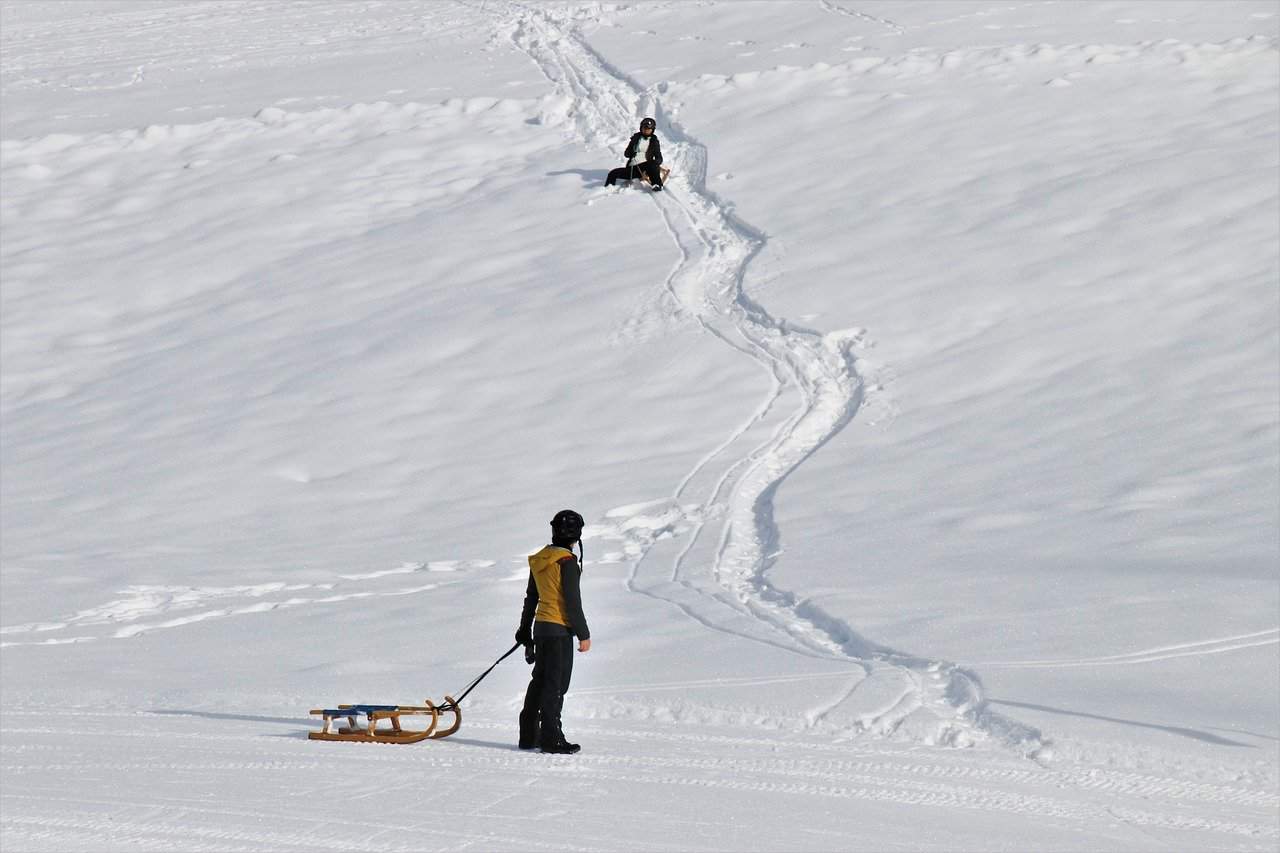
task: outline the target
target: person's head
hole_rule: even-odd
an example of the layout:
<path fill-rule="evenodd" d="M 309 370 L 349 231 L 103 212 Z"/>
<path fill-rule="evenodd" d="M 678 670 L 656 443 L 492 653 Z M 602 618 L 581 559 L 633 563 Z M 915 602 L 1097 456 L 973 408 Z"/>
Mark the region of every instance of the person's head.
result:
<path fill-rule="evenodd" d="M 654 119 L 646 116 L 640 123 L 640 129 L 641 133 L 647 136 L 652 134 L 656 129 L 656 123 Z"/>
<path fill-rule="evenodd" d="M 583 517 L 575 511 L 567 509 L 559 511 L 550 522 L 552 530 L 552 543 L 558 546 L 568 547 L 580 541 L 584 523 Z"/>

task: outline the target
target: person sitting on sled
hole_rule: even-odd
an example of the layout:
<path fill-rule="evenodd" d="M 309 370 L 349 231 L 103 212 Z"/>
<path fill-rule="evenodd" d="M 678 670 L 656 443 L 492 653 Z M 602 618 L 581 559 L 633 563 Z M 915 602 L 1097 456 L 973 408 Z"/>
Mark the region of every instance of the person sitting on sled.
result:
<path fill-rule="evenodd" d="M 519 748 L 527 750 L 539 746 L 543 753 L 574 754 L 581 746 L 566 741 L 560 724 L 563 699 L 569 686 L 573 663 L 572 637 L 578 636 L 580 653 L 591 648 L 590 633 L 582 609 L 580 589 L 581 565 L 571 549 L 576 542 L 581 550 L 582 516 L 573 510 L 561 510 L 551 521 L 552 543 L 529 557 L 530 574 L 520 624 L 515 636 L 517 642 L 534 648 L 534 667 L 520 716 Z"/>
<path fill-rule="evenodd" d="M 638 177 L 642 174 L 647 177 L 655 192 L 663 189 L 663 179 L 661 167 L 663 160 L 660 144 L 655 132 L 656 123 L 653 118 L 645 117 L 640 124 L 640 131 L 632 136 L 624 151 L 624 155 L 627 159 L 627 166 L 611 170 L 606 179 L 606 186 L 613 186 L 618 179 L 630 180 Z"/>

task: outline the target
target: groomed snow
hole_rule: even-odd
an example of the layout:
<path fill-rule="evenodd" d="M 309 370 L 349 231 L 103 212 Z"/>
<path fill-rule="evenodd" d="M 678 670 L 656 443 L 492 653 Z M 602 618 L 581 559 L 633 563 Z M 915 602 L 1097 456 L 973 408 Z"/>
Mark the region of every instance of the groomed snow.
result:
<path fill-rule="evenodd" d="M 1274 2 L 698 2 L 485 3 L 0 3 L 0 847 L 7 851 L 552 849 L 755 850 L 1274 850 L 1280 835 L 1280 14 Z M 584 752 L 555 758 L 515 750 L 515 720 L 528 670 L 512 657 L 468 698 L 459 735 L 410 747 L 310 742 L 307 709 L 345 702 L 417 702 L 458 690 L 511 645 L 531 553 L 563 506 L 586 515 L 584 596 L 595 647 L 577 658 L 565 727 Z M 666 192 L 601 185 L 641 116 L 655 115 L 672 176 Z"/>

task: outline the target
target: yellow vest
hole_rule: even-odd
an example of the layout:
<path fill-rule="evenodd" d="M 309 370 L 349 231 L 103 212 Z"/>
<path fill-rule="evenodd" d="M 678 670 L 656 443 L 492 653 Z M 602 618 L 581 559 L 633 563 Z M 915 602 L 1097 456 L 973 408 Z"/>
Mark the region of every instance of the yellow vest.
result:
<path fill-rule="evenodd" d="M 549 622 L 571 627 L 565 613 L 566 609 L 561 582 L 561 569 L 558 561 L 567 556 L 576 556 L 571 550 L 557 546 L 549 545 L 527 558 L 538 592 L 538 602 L 535 614 L 535 621 Z"/>

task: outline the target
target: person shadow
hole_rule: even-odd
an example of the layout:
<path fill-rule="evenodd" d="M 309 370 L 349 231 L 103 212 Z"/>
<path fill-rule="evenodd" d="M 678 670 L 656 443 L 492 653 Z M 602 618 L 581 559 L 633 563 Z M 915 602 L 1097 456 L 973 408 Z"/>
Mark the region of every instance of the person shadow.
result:
<path fill-rule="evenodd" d="M 584 187 L 594 187 L 603 186 L 610 170 L 606 169 L 569 169 L 565 170 L 547 172 L 548 177 L 567 175 L 575 175 L 579 176 Z"/>
<path fill-rule="evenodd" d="M 513 742 L 501 742 L 485 740 L 479 740 L 471 738 L 452 736 L 446 739 L 442 739 L 440 743 L 445 744 L 464 745 L 472 747 L 476 747 L 514 752 L 521 752 L 517 744 Z"/>

